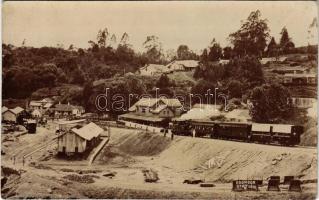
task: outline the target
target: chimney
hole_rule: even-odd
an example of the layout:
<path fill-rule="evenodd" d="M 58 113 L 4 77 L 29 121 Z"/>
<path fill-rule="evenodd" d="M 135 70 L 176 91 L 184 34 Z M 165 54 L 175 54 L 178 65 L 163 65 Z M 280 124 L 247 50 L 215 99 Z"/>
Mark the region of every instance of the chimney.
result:
<path fill-rule="evenodd" d="M 69 101 L 68 104 L 69 105 L 70 105 Z"/>
<path fill-rule="evenodd" d="M 60 100 L 59 103 L 60 104 L 61 104 Z"/>

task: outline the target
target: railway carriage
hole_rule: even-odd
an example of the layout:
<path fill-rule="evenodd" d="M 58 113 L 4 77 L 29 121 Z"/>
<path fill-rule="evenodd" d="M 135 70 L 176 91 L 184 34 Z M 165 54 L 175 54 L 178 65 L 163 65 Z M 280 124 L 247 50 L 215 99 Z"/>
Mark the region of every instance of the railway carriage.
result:
<path fill-rule="evenodd" d="M 196 137 L 203 137 L 207 136 L 211 138 L 238 140 L 247 142 L 272 143 L 277 143 L 283 145 L 296 145 L 300 143 L 300 136 L 303 132 L 303 127 L 299 126 L 283 124 L 272 124 L 252 123 L 230 122 L 224 122 L 205 120 L 179 120 L 173 122 L 172 132 L 177 135 L 191 136 L 194 130 Z"/>
<path fill-rule="evenodd" d="M 192 127 L 191 123 L 187 120 L 175 120 L 177 121 L 173 121 L 173 125 L 171 130 L 173 134 L 180 135 L 189 136 L 191 135 Z"/>
<path fill-rule="evenodd" d="M 246 123 L 242 123 L 236 122 L 238 123 L 232 122 L 222 122 L 217 124 L 216 129 L 214 135 L 215 135 L 219 138 L 232 139 L 239 140 L 248 141 L 250 140 L 251 124 Z"/>

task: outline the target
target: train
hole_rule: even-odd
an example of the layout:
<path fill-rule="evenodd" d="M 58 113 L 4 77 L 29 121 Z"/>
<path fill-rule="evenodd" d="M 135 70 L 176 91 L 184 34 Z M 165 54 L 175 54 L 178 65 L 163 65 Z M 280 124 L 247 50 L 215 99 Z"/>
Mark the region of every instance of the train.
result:
<path fill-rule="evenodd" d="M 208 137 L 218 139 L 235 140 L 247 142 L 254 142 L 266 144 L 277 144 L 285 146 L 294 146 L 300 144 L 300 137 L 303 133 L 303 126 L 284 124 L 269 124 L 246 122 L 228 122 L 205 120 L 176 120 L 171 123 L 171 130 L 173 134 L 180 135 L 189 136 L 193 136 L 193 133 L 197 137 Z"/>

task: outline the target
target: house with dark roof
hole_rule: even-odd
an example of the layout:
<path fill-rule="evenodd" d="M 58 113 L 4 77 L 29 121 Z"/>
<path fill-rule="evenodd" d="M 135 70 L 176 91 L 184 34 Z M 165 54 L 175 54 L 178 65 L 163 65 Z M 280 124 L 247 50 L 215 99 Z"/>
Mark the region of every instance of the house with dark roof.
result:
<path fill-rule="evenodd" d="M 130 112 L 119 116 L 119 120 L 124 120 L 131 121 L 139 123 L 151 124 L 155 124 L 159 123 L 168 119 L 168 120 L 181 115 L 182 111 L 182 105 L 178 99 L 156 98 L 142 98 L 138 101 L 132 106 L 129 109 Z"/>

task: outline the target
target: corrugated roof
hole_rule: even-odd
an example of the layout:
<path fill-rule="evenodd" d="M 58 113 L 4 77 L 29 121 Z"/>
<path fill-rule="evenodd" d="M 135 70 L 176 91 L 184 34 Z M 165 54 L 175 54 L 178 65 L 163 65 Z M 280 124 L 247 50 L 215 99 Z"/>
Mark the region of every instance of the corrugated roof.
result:
<path fill-rule="evenodd" d="M 79 129 L 73 128 L 71 131 L 75 133 L 86 140 L 90 140 L 95 137 L 98 137 L 104 130 L 94 123 L 92 122 Z"/>
<path fill-rule="evenodd" d="M 221 115 L 221 112 L 217 109 L 221 106 L 217 105 L 207 104 L 195 104 L 189 111 L 181 116 L 180 119 L 186 120 L 191 119 L 209 119 L 212 117 Z"/>
<path fill-rule="evenodd" d="M 10 110 L 16 114 L 18 114 L 23 111 L 24 111 L 24 109 L 18 106 L 19 107 L 17 107 L 13 109 Z"/>

